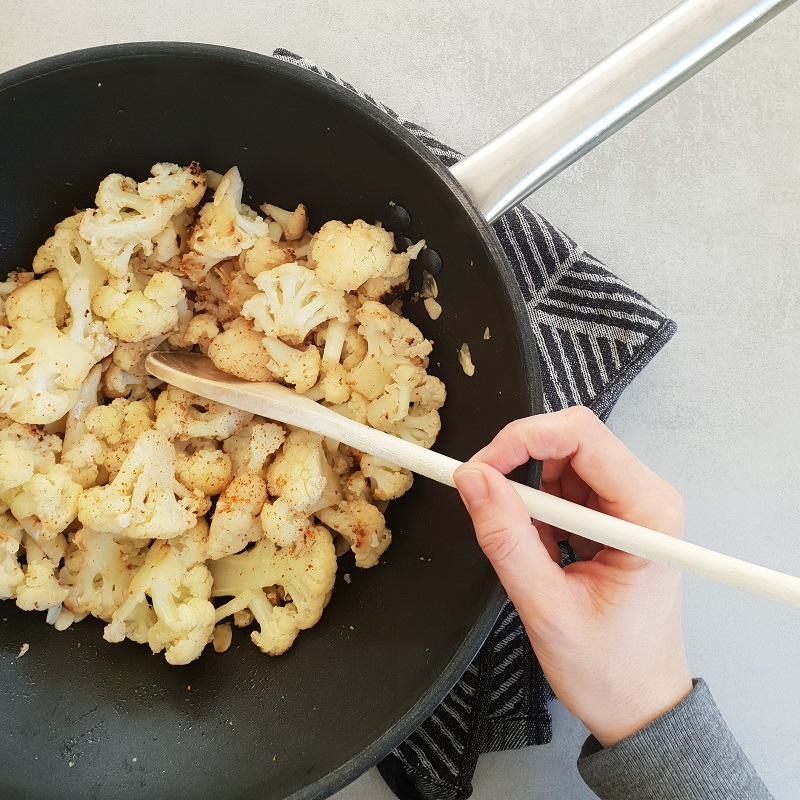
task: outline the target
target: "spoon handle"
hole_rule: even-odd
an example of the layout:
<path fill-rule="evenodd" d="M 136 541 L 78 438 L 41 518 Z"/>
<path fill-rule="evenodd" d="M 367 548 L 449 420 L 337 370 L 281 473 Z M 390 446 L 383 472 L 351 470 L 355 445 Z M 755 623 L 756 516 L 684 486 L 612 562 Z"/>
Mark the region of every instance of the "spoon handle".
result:
<path fill-rule="evenodd" d="M 443 484 L 455 487 L 453 473 L 462 462 L 349 419 L 278 384 L 241 381 L 205 367 L 206 375 L 187 371 L 187 354 L 156 354 L 148 356 L 147 368 L 154 375 L 178 387 L 207 398 L 328 437 Z M 524 502 L 531 517 L 598 543 L 789 606 L 800 607 L 800 578 L 747 562 L 587 508 L 521 484 L 512 482 Z M 192 363 L 199 365 L 207 360 L 195 356 Z"/>
<path fill-rule="evenodd" d="M 800 578 L 779 572 L 720 553 L 584 507 L 516 482 L 512 482 L 532 518 L 607 546 L 762 597 L 793 607 L 800 607 Z M 321 413 L 317 431 L 416 473 L 454 487 L 453 473 L 462 462 L 343 418 L 326 408 L 317 406 Z M 310 410 L 304 413 L 303 427 L 311 427 Z M 329 419 L 329 413 L 338 419 Z"/>

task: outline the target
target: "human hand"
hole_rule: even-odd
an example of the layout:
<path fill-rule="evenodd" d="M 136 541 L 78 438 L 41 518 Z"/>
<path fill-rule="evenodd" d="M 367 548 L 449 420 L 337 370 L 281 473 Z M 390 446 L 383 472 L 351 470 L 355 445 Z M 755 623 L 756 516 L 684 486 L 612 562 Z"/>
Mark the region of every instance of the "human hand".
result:
<path fill-rule="evenodd" d="M 477 538 L 520 615 L 538 659 L 557 697 L 605 747 L 634 733 L 679 703 L 692 689 L 681 629 L 680 574 L 674 570 L 552 528 L 545 523 L 532 524 L 524 503 L 504 475 L 531 458 L 543 460 L 542 490 L 616 517 L 680 538 L 683 531 L 683 502 L 679 492 L 639 461 L 589 409 L 578 407 L 512 422 L 486 447 L 455 472 L 455 482 L 473 521 Z M 562 569 L 557 541 L 567 539 L 581 560 Z"/>

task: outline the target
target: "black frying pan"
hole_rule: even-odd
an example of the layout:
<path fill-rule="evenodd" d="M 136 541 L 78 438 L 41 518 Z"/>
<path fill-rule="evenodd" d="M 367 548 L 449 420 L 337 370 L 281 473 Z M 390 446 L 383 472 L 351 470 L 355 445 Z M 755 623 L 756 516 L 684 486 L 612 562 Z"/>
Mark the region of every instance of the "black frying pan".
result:
<path fill-rule="evenodd" d="M 104 643 L 101 623 L 88 619 L 59 634 L 40 615 L 20 612 L 9 602 L 0 604 L 0 796 L 5 800 L 86 800 L 90 798 L 308 798 L 328 795 L 372 765 L 420 724 L 464 671 L 491 627 L 504 596 L 477 545 L 456 492 L 420 478 L 409 496 L 391 505 L 387 520 L 396 537 L 381 566 L 365 572 L 344 558 L 334 596 L 320 623 L 280 659 L 264 656 L 242 631 L 224 656 L 209 650 L 191 666 L 172 668 L 142 645 Z M 91 205 L 98 181 L 114 170 L 142 179 L 155 161 L 199 162 L 220 172 L 237 163 L 253 199 L 286 205 L 307 202 L 313 224 L 332 219 L 394 220 L 390 199 L 410 212 L 409 238 L 425 238 L 441 256 L 443 267 L 437 278 L 445 313 L 434 323 L 418 305 L 409 314 L 436 343 L 432 368 L 450 388 L 438 448 L 466 459 L 513 418 L 542 411 L 537 359 L 513 276 L 492 233 L 447 170 L 406 131 L 364 101 L 329 81 L 269 58 L 209 46 L 157 44 L 103 48 L 48 60 L 5 75 L 0 87 L 0 263 L 4 271 L 29 268 L 34 251 L 72 207 Z M 478 373 L 470 380 L 461 369 L 455 354 L 464 340 L 471 344 Z M 25 641 L 31 649 L 22 659 L 14 658 Z M 487 325 L 493 338 L 481 339 Z"/>
<path fill-rule="evenodd" d="M 339 571 L 353 576 L 351 585 L 340 580 L 321 622 L 280 659 L 264 656 L 240 633 L 224 656 L 209 651 L 189 667 L 172 667 L 140 645 L 104 643 L 99 622 L 87 619 L 62 634 L 7 602 L 0 605 L 0 796 L 5 800 L 72 800 L 141 798 L 310 798 L 327 796 L 374 764 L 426 718 L 468 665 L 490 629 L 503 600 L 503 592 L 475 544 L 468 519 L 454 491 L 419 478 L 410 494 L 391 505 L 388 520 L 396 538 L 380 567 L 362 572 L 345 559 Z M 262 56 L 204 45 L 142 44 L 99 48 L 41 61 L 0 77 L 0 269 L 28 269 L 36 248 L 74 207 L 90 205 L 99 180 L 111 171 L 142 178 L 152 162 L 197 160 L 219 172 L 236 163 L 254 200 L 286 205 L 305 201 L 315 222 L 361 217 L 403 227 L 389 200 L 410 211 L 410 227 L 397 231 L 414 239 L 425 238 L 444 264 L 437 280 L 445 313 L 434 323 L 416 306 L 409 316 L 436 342 L 433 365 L 450 389 L 437 448 L 462 460 L 487 442 L 508 420 L 542 411 L 537 356 L 513 276 L 490 226 L 452 175 L 403 128 L 350 92 L 315 75 Z M 663 87 L 624 109 L 609 92 L 625 82 L 597 67 L 595 96 L 614 112 L 603 131 L 593 126 L 591 141 L 566 118 L 558 128 L 561 143 L 529 173 L 489 146 L 457 171 L 491 219 L 665 93 Z M 672 87 L 766 19 L 748 19 L 670 79 Z M 454 355 L 463 341 L 471 343 L 477 371 L 472 380 L 463 374 Z M 524 143 L 530 120 L 506 137 Z M 31 646 L 24 658 L 15 658 L 23 642 Z M 772 14 L 789 3 L 774 2 Z"/>

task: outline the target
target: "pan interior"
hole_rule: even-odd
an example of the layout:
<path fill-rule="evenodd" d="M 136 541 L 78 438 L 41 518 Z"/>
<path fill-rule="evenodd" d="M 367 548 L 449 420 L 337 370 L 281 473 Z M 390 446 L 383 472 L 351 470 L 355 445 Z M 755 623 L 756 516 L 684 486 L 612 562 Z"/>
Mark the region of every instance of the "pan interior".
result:
<path fill-rule="evenodd" d="M 142 645 L 104 643 L 101 623 L 88 619 L 60 634 L 45 624 L 42 614 L 22 613 L 10 602 L 0 603 L 0 710 L 4 734 L 0 757 L 0 795 L 6 800 L 64 800 L 191 797 L 197 799 L 316 797 L 327 795 L 373 764 L 428 714 L 470 662 L 503 600 L 495 578 L 475 543 L 469 520 L 454 491 L 420 478 L 408 496 L 392 504 L 387 518 L 395 540 L 379 567 L 364 572 L 343 558 L 332 600 L 320 623 L 280 659 L 262 655 L 241 630 L 225 655 L 208 650 L 194 665 L 172 668 Z M 508 293 L 512 279 L 490 234 L 411 139 L 338 87 L 269 59 L 206 46 L 142 45 L 91 51 L 55 59 L 0 78 L 0 269 L 29 269 L 35 250 L 74 207 L 91 206 L 96 185 L 109 172 L 121 172 L 142 181 L 153 162 L 199 163 L 220 172 L 237 163 L 245 181 L 247 203 L 308 204 L 313 228 L 328 219 L 388 220 L 391 200 L 410 210 L 410 239 L 423 238 L 442 255 L 444 268 L 437 278 L 444 314 L 434 323 L 417 304 L 408 314 L 436 344 L 430 370 L 444 379 L 449 392 L 438 449 L 462 460 L 485 444 L 506 422 L 537 410 L 540 395 L 530 350 L 517 333 L 523 322 L 520 303 Z M 459 367 L 457 349 L 469 342 L 477 370 L 471 379 Z M 23 642 L 31 646 L 25 657 L 15 658 Z"/>

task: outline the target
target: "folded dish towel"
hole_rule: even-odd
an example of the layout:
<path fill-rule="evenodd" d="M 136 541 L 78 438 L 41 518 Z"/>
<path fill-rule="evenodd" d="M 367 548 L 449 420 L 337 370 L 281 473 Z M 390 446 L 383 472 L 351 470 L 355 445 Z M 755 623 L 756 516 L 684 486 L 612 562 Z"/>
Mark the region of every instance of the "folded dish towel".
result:
<path fill-rule="evenodd" d="M 493 225 L 518 281 L 540 354 L 545 410 L 552 411 L 578 404 L 586 405 L 605 420 L 623 390 L 675 333 L 675 323 L 545 219 L 524 207 L 514 208 Z M 435 712 L 378 767 L 382 775 L 400 800 L 458 800 L 469 797 L 476 763 L 482 753 L 546 743 L 551 740 L 551 719 L 547 706 L 553 696 L 532 651 L 515 608 L 507 601 L 493 630 L 473 663 Z M 401 123 L 449 167 L 462 156 L 433 137 L 430 133 L 306 59 L 280 48 L 273 56 L 315 72 L 359 94 Z"/>

